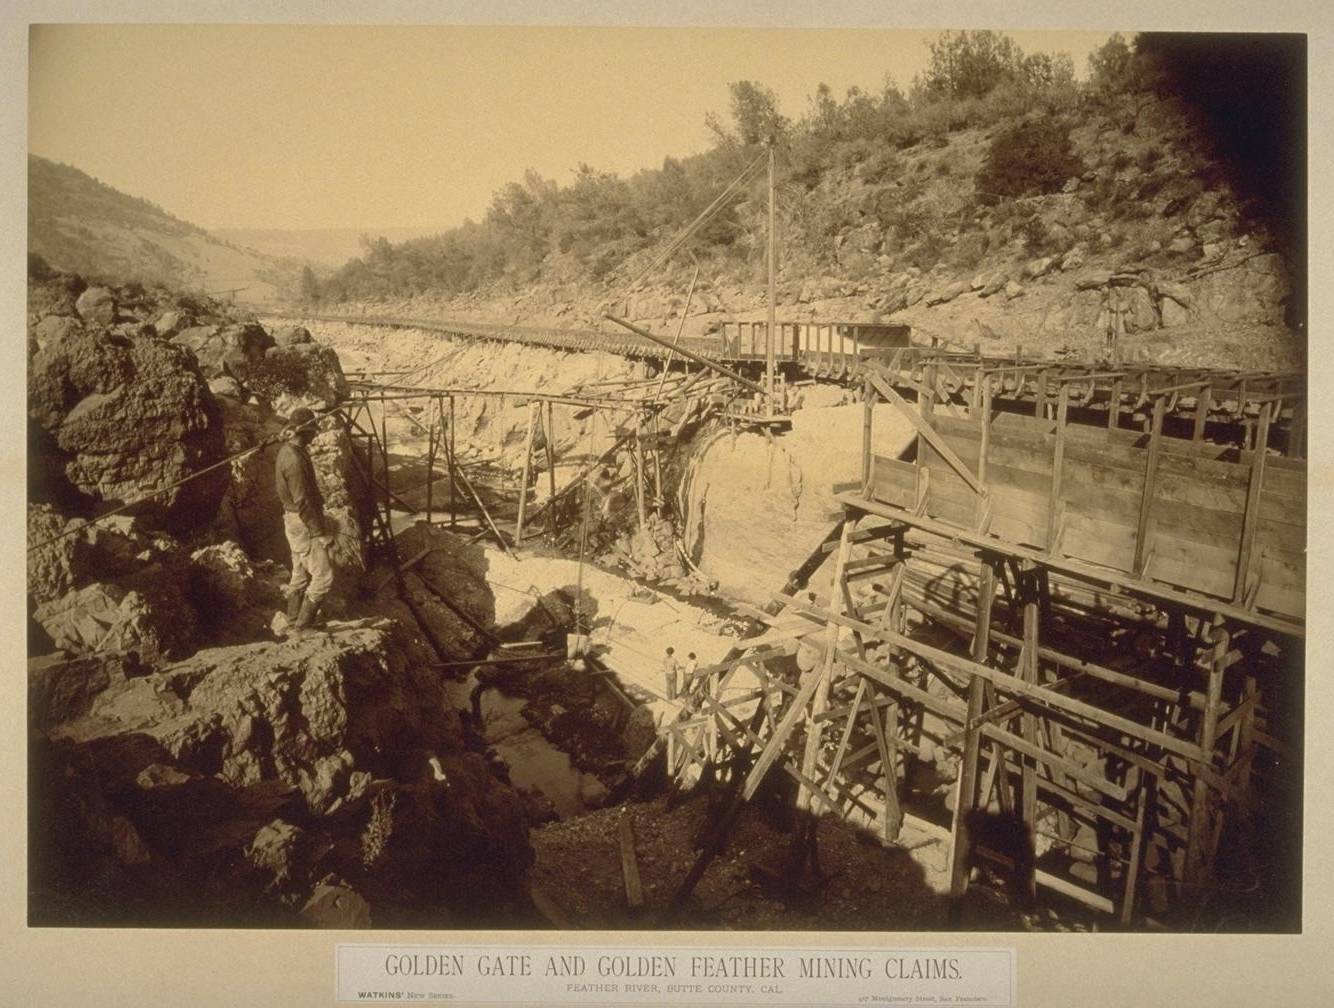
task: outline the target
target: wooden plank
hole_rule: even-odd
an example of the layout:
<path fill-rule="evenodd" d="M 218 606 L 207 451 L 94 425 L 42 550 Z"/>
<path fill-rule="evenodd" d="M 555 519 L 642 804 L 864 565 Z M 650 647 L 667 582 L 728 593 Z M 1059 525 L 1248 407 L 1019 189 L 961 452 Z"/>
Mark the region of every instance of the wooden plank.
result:
<path fill-rule="evenodd" d="M 1236 557 L 1235 548 L 1210 547 L 1160 535 L 1156 538 L 1154 554 L 1144 573 L 1153 579 L 1223 598 L 1230 598 L 1234 580 Z"/>
<path fill-rule="evenodd" d="M 866 686 L 865 678 L 859 678 L 856 691 L 852 702 L 848 710 L 848 716 L 837 748 L 831 761 L 826 783 L 826 787 L 836 777 L 840 769 L 850 741 L 861 706 Z"/>
<path fill-rule="evenodd" d="M 1267 453 L 1263 448 L 1268 445 L 1271 407 L 1267 404 L 1261 409 L 1256 443 L 1259 450 L 1254 452 L 1237 562 L 1234 589 L 1231 596 L 1232 601 L 1238 604 L 1242 602 L 1253 567 L 1259 516 L 1259 500 L 1265 478 Z"/>
<path fill-rule="evenodd" d="M 1202 482 L 1194 473 L 1172 474 L 1170 461 L 1164 458 L 1159 468 L 1153 503 L 1155 521 L 1165 523 L 1181 536 L 1208 543 L 1241 536 L 1241 516 L 1246 507 L 1246 490 L 1238 483 Z M 1061 498 L 1065 506 L 1124 524 L 1136 525 L 1144 490 L 1144 460 L 1136 470 L 1109 464 L 1104 460 L 1084 458 L 1066 452 Z M 993 493 L 998 482 L 1032 493 L 1043 493 L 1052 480 L 1050 465 L 1041 455 L 999 445 L 991 452 L 995 460 L 987 467 L 995 479 L 989 480 Z M 1305 506 L 1287 498 L 1262 492 L 1260 515 L 1275 525 L 1266 525 L 1267 534 L 1286 549 L 1301 550 L 1305 537 Z M 960 442 L 953 442 L 961 457 L 968 458 L 969 450 Z"/>
<path fill-rule="evenodd" d="M 1206 445 L 1211 452 L 1202 452 L 1189 441 L 1162 436 L 1160 465 L 1163 475 L 1176 476 L 1211 487 L 1217 485 L 1234 488 L 1245 494 L 1253 452 L 1236 452 L 1227 446 Z M 1110 435 L 1106 430 L 1071 423 L 1068 432 L 1067 458 L 1109 467 L 1143 472 L 1145 449 L 1152 436 L 1123 430 Z M 995 419 L 990 436 L 994 447 L 1039 457 L 1050 457 L 1055 424 L 1047 420 L 1036 428 L 1032 419 L 1001 413 Z M 1271 458 L 1267 464 L 1273 469 L 1273 482 L 1266 480 L 1266 487 L 1277 496 L 1295 503 L 1305 499 L 1306 470 L 1300 461 Z M 954 447 L 956 439 L 977 442 L 976 425 L 939 414 L 933 422 L 945 439 Z"/>
<path fill-rule="evenodd" d="M 1157 471 L 1161 455 L 1163 423 L 1165 404 L 1161 397 L 1154 401 L 1150 446 L 1145 461 L 1145 478 L 1135 540 L 1135 549 L 1131 572 L 1137 575 L 1142 574 L 1149 555 L 1148 546 Z"/>
<path fill-rule="evenodd" d="M 921 472 L 923 477 L 922 485 L 925 489 L 918 510 L 932 517 L 963 527 L 971 527 L 974 514 L 974 507 L 972 503 L 962 501 L 953 496 L 946 490 L 938 494 L 934 492 L 932 470 L 924 468 Z"/>
<path fill-rule="evenodd" d="M 984 708 L 984 680 L 975 675 L 969 678 L 969 690 L 965 744 L 960 765 L 951 833 L 951 898 L 956 900 L 963 896 L 967 886 L 969 836 L 966 817 L 978 804 L 977 774 L 981 748 L 980 718 Z M 983 562 L 979 570 L 979 589 L 977 614 L 971 653 L 975 661 L 985 662 L 989 651 L 992 606 L 995 592 L 995 570 L 989 563 Z"/>
<path fill-rule="evenodd" d="M 1060 555 L 1076 560 L 1101 565 L 1111 570 L 1129 574 L 1134 555 L 1135 528 L 1099 521 L 1079 513 L 1067 512 L 1067 522 Z"/>
<path fill-rule="evenodd" d="M 773 733 L 764 746 L 746 779 L 742 793 L 745 801 L 752 797 L 766 774 L 783 749 L 796 726 L 807 712 L 807 705 L 821 678 L 818 670 L 813 670 L 804 677 L 796 695 L 786 710 L 782 719 L 775 727 Z"/>
<path fill-rule="evenodd" d="M 636 856 L 634 835 L 630 815 L 623 812 L 619 820 L 619 846 L 627 905 L 632 909 L 642 908 L 644 901 L 640 875 Z"/>
<path fill-rule="evenodd" d="M 886 812 L 883 825 L 886 841 L 896 838 L 903 819 L 897 792 L 897 772 L 896 749 L 887 735 L 880 718 L 880 713 L 876 704 L 871 704 L 867 712 L 877 746 L 881 769 L 880 773 Z"/>
<path fill-rule="evenodd" d="M 871 497 L 904 507 L 911 507 L 914 500 L 916 483 L 915 468 L 912 464 L 876 455 L 873 459 L 871 483 Z"/>
<path fill-rule="evenodd" d="M 1307 597 L 1304 585 L 1305 564 L 1296 565 L 1282 562 L 1266 554 L 1262 556 L 1260 563 L 1260 585 L 1254 602 L 1255 608 L 1285 615 L 1297 620 L 1303 616 L 1307 607 Z"/>
<path fill-rule="evenodd" d="M 1036 761 L 1059 770 L 1063 773 L 1117 800 L 1125 800 L 1125 790 L 1095 773 L 995 724 L 985 723 L 979 727 L 983 735 L 1023 754 Z M 1034 775 L 1034 786 L 1041 786 L 1051 789 L 1061 787 L 1050 780 Z"/>
<path fill-rule="evenodd" d="M 849 561 L 856 518 L 843 521 L 839 546 L 833 567 L 829 597 L 833 610 L 841 612 L 850 599 L 844 579 L 846 566 Z M 837 622 L 830 622 L 825 629 L 826 658 L 819 664 L 819 680 L 811 699 L 811 716 L 816 716 L 826 710 L 834 660 L 841 628 Z M 822 725 L 812 720 L 808 723 L 806 742 L 801 764 L 801 774 L 806 777 L 813 777 L 822 740 Z M 798 809 L 807 808 L 805 791 L 799 789 L 797 799 Z M 858 636 L 857 645 L 859 654 L 865 654 L 862 642 Z"/>
<path fill-rule="evenodd" d="M 1205 882 L 1211 866 L 1211 853 L 1207 839 L 1209 828 L 1208 820 L 1212 803 L 1210 799 L 1210 785 L 1205 776 L 1196 767 L 1191 796 L 1184 875 L 1187 881 L 1197 883 Z M 1227 654 L 1230 648 L 1230 636 L 1221 617 L 1216 616 L 1213 623 L 1213 652 L 1206 692 L 1206 704 L 1200 724 L 1198 741 L 1202 759 L 1197 761 L 1209 768 L 1212 764 L 1221 704 L 1221 695 Z"/>
<path fill-rule="evenodd" d="M 881 378 L 873 373 L 868 372 L 869 379 L 876 389 L 893 406 L 912 424 L 922 438 L 979 494 L 982 490 L 982 486 L 970 468 L 964 464 L 925 418 L 909 405 L 899 394 Z M 929 403 L 930 399 L 924 401 Z"/>
<path fill-rule="evenodd" d="M 1128 576 L 1117 571 L 1098 568 L 1074 558 L 1052 558 L 1020 544 L 1004 545 L 1005 552 L 1016 557 L 1026 556 L 1040 560 L 1048 567 L 1089 582 L 1117 587 L 1150 598 L 1173 602 L 1200 611 L 1219 612 L 1242 623 L 1266 628 L 1282 634 L 1297 637 L 1304 636 L 1304 625 L 1291 619 L 1270 616 L 1223 603 L 1192 597 L 1189 593 Z M 976 533 L 965 527 L 958 527 L 847 493 L 834 495 L 839 502 L 862 511 L 897 520 L 907 525 L 951 539 L 993 549 L 1003 547 L 995 539 Z"/>

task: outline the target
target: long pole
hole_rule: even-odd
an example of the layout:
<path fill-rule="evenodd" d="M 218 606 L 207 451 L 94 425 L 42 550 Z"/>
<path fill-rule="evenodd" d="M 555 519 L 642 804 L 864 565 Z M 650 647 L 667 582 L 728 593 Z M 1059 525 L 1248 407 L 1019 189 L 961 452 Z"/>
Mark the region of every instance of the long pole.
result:
<path fill-rule="evenodd" d="M 516 546 L 521 546 L 528 498 L 533 442 L 541 404 L 534 399 L 529 405 L 522 471 L 519 489 L 519 494 L 515 533 Z"/>
<path fill-rule="evenodd" d="M 685 305 L 673 344 L 663 365 L 661 375 L 655 396 L 660 398 L 664 387 L 675 352 L 675 347 L 679 344 L 687 317 L 690 309 L 694 291 L 700 268 L 698 261 L 696 258 Z"/>
<path fill-rule="evenodd" d="M 767 416 L 771 419 L 774 415 L 776 296 L 775 183 L 775 150 L 774 137 L 769 139 L 768 176 L 768 238 L 767 259 L 768 305 L 766 355 L 766 386 Z"/>
<path fill-rule="evenodd" d="M 456 517 L 457 509 L 455 483 L 456 462 L 455 449 L 455 410 L 454 397 L 449 395 L 448 442 L 450 469 L 450 505 L 451 509 L 450 524 L 451 529 L 456 526 Z"/>
<path fill-rule="evenodd" d="M 761 385 L 746 378 L 715 361 L 695 353 L 683 347 L 676 346 L 675 351 L 682 356 L 711 370 L 732 379 L 751 391 L 763 394 L 765 390 Z M 604 314 L 604 318 L 669 349 L 675 347 L 671 342 L 625 320 L 609 314 Z M 684 391 L 684 387 L 674 393 L 678 396 Z"/>

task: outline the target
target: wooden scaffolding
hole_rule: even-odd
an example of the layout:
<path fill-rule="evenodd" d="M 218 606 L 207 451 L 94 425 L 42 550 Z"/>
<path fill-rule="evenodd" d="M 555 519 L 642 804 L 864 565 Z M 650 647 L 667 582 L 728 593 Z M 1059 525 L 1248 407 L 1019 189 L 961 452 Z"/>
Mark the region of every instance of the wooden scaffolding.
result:
<path fill-rule="evenodd" d="M 720 665 L 700 671 L 678 719 L 667 727 L 670 772 L 682 779 L 732 770 L 738 801 L 750 797 L 773 766 L 795 780 L 801 809 L 848 818 L 895 839 L 916 780 L 933 765 L 953 770 L 953 796 L 938 813 L 951 842 L 951 894 L 962 898 L 979 857 L 1014 868 L 1019 899 L 1029 901 L 1040 884 L 1131 923 L 1151 881 L 1155 904 L 1208 886 L 1225 822 L 1245 813 L 1270 780 L 1259 767 L 1299 773 L 1300 687 L 1305 590 L 1305 465 L 1273 450 L 1276 417 L 1300 415 L 1291 387 L 1248 394 L 1254 422 L 1248 448 L 1167 434 L 1162 420 L 1180 405 L 1180 388 L 1145 395 L 1148 432 L 1075 422 L 1070 403 L 1089 375 L 1051 375 L 1030 415 L 995 408 L 1009 378 L 981 362 L 965 385 L 929 368 L 903 394 L 904 374 L 870 362 L 863 367 L 865 414 L 861 487 L 838 496 L 842 507 L 827 598 L 790 591 L 759 615 L 769 626 Z M 871 450 L 878 401 L 907 416 L 919 434 L 912 460 L 881 457 Z M 1028 855 L 996 849 L 989 821 L 1018 823 Z"/>

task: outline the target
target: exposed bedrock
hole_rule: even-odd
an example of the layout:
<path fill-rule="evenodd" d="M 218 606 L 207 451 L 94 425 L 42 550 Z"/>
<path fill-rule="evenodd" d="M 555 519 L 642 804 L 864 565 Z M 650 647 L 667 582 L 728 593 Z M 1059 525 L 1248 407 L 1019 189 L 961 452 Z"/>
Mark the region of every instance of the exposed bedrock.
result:
<path fill-rule="evenodd" d="M 151 672 L 117 658 L 37 661 L 30 666 L 31 724 L 41 737 L 39 761 L 62 774 L 42 776 L 41 799 L 63 827 L 41 854 L 47 884 L 62 888 L 95 871 L 114 893 L 134 893 L 138 900 L 120 911 L 130 920 L 141 909 L 191 916 L 245 908 L 279 919 L 304 910 L 312 923 L 356 924 L 356 920 L 320 919 L 319 887 L 345 885 L 373 907 L 368 923 L 389 924 L 457 911 L 511 910 L 521 901 L 530 854 L 520 799 L 490 773 L 482 756 L 470 750 L 438 674 L 410 664 L 395 624 L 382 620 L 354 622 L 297 642 L 263 643 L 207 650 Z M 187 878 L 200 889 L 196 907 L 178 883 Z M 67 862 L 81 850 L 89 860 L 82 866 Z"/>

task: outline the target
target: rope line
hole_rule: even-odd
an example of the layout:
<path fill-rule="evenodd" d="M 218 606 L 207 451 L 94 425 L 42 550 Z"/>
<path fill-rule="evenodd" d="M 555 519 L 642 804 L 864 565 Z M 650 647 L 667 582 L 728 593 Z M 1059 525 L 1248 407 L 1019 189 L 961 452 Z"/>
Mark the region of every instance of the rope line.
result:
<path fill-rule="evenodd" d="M 665 249 L 629 283 L 623 288 L 626 292 L 641 282 L 645 277 L 663 264 L 691 237 L 706 223 L 722 209 L 728 199 L 739 190 L 767 157 L 767 152 L 758 156 L 691 222 L 669 241 Z"/>
<path fill-rule="evenodd" d="M 258 443 L 134 500 L 125 502 L 113 509 L 65 530 L 38 543 L 29 545 L 26 552 L 30 554 L 47 547 L 107 519 L 162 495 L 206 474 L 284 440 L 294 432 L 317 423 L 339 410 L 335 408 L 318 415 L 312 420 L 296 427 L 285 427 L 283 431 Z"/>

